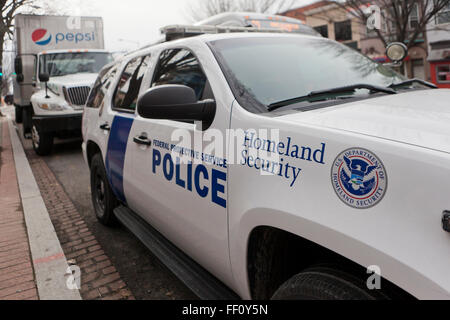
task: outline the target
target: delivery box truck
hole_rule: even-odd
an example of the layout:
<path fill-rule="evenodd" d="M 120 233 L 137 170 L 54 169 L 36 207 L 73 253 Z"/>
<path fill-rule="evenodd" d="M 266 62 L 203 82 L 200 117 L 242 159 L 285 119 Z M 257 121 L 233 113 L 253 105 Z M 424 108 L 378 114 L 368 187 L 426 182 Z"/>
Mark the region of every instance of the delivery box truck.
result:
<path fill-rule="evenodd" d="M 14 94 L 15 116 L 17 123 L 23 123 L 23 133 L 26 138 L 31 137 L 35 151 L 40 155 L 45 155 L 51 152 L 54 137 L 65 138 L 80 134 L 82 113 L 87 97 L 99 71 L 112 60 L 112 55 L 104 50 L 103 20 L 99 17 L 76 17 L 58 16 L 26 15 L 18 14 L 15 19 L 15 35 L 14 39 L 16 48 Z"/>

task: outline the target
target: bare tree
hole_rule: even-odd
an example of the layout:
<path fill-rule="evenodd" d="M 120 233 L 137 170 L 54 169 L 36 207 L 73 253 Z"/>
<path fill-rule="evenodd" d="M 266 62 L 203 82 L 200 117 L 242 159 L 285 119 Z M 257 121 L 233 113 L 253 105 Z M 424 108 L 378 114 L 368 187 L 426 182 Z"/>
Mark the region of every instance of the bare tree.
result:
<path fill-rule="evenodd" d="M 3 67 L 3 74 L 4 74 L 0 88 L 0 93 L 7 94 L 12 75 L 12 68 L 13 50 L 14 48 L 12 43 L 14 24 L 14 20 L 17 14 L 21 13 L 48 14 L 65 14 L 69 13 L 68 8 L 71 8 L 66 4 L 62 7 L 61 1 L 53 0 L 0 0 L 1 15 L 2 19 L 0 23 L 0 63 Z"/>
<path fill-rule="evenodd" d="M 273 14 L 291 9 L 297 0 L 197 0 L 196 4 L 190 5 L 188 12 L 189 18 L 195 21 L 205 19 L 211 16 L 226 12 L 237 12 L 241 11 L 246 12 L 273 13 Z"/>
<path fill-rule="evenodd" d="M 395 41 L 405 43 L 409 48 L 415 45 L 415 41 L 425 32 L 430 21 L 435 18 L 437 14 L 450 4 L 450 0 L 376 0 L 369 3 L 372 5 L 377 5 L 381 10 L 381 17 L 383 21 L 382 29 L 375 29 L 374 31 L 379 39 L 386 45 L 390 42 Z M 362 26 L 366 26 L 369 16 L 365 10 L 369 2 L 368 0 L 348 0 L 346 1 L 332 1 L 338 6 L 346 10 L 360 22 Z"/>

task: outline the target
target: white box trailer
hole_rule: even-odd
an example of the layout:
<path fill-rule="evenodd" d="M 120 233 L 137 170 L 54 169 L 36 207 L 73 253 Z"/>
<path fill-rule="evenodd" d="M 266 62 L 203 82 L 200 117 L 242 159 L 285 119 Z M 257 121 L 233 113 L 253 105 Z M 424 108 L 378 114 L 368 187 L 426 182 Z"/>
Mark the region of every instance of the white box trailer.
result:
<path fill-rule="evenodd" d="M 104 42 L 103 21 L 101 17 L 83 17 L 28 15 L 18 14 L 15 19 L 15 45 L 16 49 L 14 89 L 14 103 L 16 110 L 16 122 L 23 123 L 24 135 L 34 137 L 33 143 L 40 155 L 50 152 L 53 136 L 58 136 L 61 131 L 79 131 L 81 126 L 81 112 L 86 98 L 99 70 L 112 60 L 111 55 L 104 51 Z M 46 145 L 43 151 L 44 141 Z"/>
<path fill-rule="evenodd" d="M 101 17 L 80 17 L 37 15 L 30 15 L 18 14 L 15 19 L 15 43 L 17 58 L 22 58 L 16 61 L 16 68 L 21 59 L 22 65 L 22 69 L 23 81 L 14 81 L 14 104 L 20 107 L 25 107 L 30 105 L 30 99 L 33 93 L 33 83 L 36 79 L 36 55 L 44 51 L 66 49 L 104 49 L 104 44 L 103 21 Z"/>

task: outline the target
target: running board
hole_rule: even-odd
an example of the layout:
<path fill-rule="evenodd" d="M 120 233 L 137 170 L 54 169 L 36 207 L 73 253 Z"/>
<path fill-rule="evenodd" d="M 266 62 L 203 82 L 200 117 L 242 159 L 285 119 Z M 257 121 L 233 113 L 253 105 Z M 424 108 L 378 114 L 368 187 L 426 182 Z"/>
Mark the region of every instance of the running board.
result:
<path fill-rule="evenodd" d="M 220 281 L 184 253 L 174 245 L 161 234 L 131 210 L 123 206 L 119 206 L 114 212 L 119 221 L 137 237 L 154 255 L 190 289 L 202 300 L 240 300 L 240 298 Z"/>

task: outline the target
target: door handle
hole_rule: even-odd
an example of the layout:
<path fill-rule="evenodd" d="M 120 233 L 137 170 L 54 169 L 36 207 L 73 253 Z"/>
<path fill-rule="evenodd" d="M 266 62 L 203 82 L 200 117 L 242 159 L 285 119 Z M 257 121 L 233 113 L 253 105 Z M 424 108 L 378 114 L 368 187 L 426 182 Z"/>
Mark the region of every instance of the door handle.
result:
<path fill-rule="evenodd" d="M 142 136 L 137 136 L 133 138 L 134 143 L 138 144 L 139 145 L 149 146 L 149 148 L 152 144 L 152 143 L 147 137 L 140 135 Z"/>
<path fill-rule="evenodd" d="M 111 131 L 111 128 L 108 123 L 104 123 L 106 124 L 102 124 L 100 127 L 100 129 L 107 131 Z"/>

